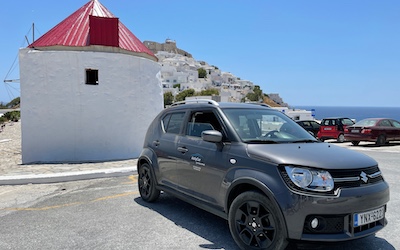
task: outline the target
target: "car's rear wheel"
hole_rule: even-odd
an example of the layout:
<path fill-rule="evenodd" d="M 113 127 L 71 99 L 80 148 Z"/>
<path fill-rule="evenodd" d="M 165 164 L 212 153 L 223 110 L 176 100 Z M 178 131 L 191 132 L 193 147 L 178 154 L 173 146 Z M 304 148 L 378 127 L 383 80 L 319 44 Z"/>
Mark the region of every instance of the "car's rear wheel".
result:
<path fill-rule="evenodd" d="M 343 143 L 345 140 L 344 134 L 339 134 L 338 138 L 337 139 L 338 142 Z"/>
<path fill-rule="evenodd" d="M 376 145 L 380 146 L 385 144 L 386 143 L 386 139 L 385 135 L 379 135 L 376 141 Z"/>
<path fill-rule="evenodd" d="M 152 169 L 148 163 L 144 163 L 139 166 L 138 176 L 139 178 L 138 183 L 138 187 L 140 194 L 141 197 L 144 201 L 151 202 L 155 201 L 159 196 L 161 191 L 156 188 L 156 183 L 154 175 L 152 171 Z"/>
<path fill-rule="evenodd" d="M 230 208 L 228 218 L 229 226 L 232 236 L 237 244 L 242 249 L 284 249 L 287 244 L 287 233 L 283 218 L 278 208 L 264 195 L 255 191 L 249 191 L 241 194 L 234 199 Z"/>
<path fill-rule="evenodd" d="M 351 143 L 355 146 L 359 145 L 360 141 L 351 141 Z"/>

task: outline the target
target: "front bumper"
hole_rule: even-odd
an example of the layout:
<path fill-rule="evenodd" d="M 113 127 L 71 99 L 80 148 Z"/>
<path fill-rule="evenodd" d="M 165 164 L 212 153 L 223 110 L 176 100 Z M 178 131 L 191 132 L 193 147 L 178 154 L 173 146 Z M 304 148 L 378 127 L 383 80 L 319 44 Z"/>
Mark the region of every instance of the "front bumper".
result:
<path fill-rule="evenodd" d="M 343 241 L 365 237 L 377 232 L 387 224 L 386 218 L 358 227 L 354 226 L 354 214 L 370 211 L 384 206 L 386 212 L 386 205 L 389 200 L 389 188 L 386 182 L 382 182 L 364 187 L 351 188 L 343 189 L 337 197 L 316 197 L 294 193 L 290 193 L 293 203 L 283 210 L 287 225 L 288 231 L 288 236 L 290 239 L 311 241 L 326 241 L 330 242 Z M 314 230 L 310 225 L 312 219 L 317 217 L 326 224 L 322 227 Z"/>

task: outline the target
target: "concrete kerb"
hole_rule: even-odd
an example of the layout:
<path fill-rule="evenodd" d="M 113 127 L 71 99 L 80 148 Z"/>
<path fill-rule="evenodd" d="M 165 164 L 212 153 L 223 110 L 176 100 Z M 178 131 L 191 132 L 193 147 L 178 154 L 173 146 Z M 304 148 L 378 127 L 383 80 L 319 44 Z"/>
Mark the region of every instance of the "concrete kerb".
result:
<path fill-rule="evenodd" d="M 132 167 L 125 167 L 105 169 L 82 171 L 69 172 L 46 174 L 38 174 L 22 175 L 6 176 L 0 177 L 0 185 L 13 185 L 36 184 L 43 184 L 73 181 L 93 179 L 100 178 L 107 178 L 112 177 L 127 176 L 132 175 L 137 173 L 136 165 Z"/>

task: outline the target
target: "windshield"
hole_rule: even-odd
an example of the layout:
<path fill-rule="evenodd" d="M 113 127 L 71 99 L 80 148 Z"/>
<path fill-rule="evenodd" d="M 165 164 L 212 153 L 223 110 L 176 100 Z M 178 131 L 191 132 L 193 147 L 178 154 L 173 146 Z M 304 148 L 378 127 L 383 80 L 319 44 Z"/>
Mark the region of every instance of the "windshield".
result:
<path fill-rule="evenodd" d="M 316 142 L 317 140 L 308 132 L 286 115 L 278 111 L 271 109 L 241 109 L 226 109 L 223 111 L 229 120 L 231 124 L 242 141 L 250 143 L 282 143 L 305 142 Z"/>

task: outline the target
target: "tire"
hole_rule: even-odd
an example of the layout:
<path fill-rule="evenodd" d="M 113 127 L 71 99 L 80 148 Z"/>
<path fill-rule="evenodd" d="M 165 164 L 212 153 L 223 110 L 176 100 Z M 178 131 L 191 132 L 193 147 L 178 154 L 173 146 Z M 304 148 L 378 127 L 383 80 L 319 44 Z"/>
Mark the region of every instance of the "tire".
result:
<path fill-rule="evenodd" d="M 343 143 L 345 140 L 344 134 L 339 134 L 338 139 L 337 137 L 337 142 Z"/>
<path fill-rule="evenodd" d="M 276 250 L 285 248 L 288 243 L 287 240 L 287 233 L 283 217 L 279 209 L 264 195 L 255 191 L 247 191 L 237 196 L 231 204 L 228 217 L 229 227 L 233 238 L 238 246 L 242 249 L 272 249 Z"/>
<path fill-rule="evenodd" d="M 138 177 L 138 188 L 142 199 L 147 202 L 153 202 L 159 198 L 160 192 L 161 191 L 156 188 L 156 183 L 154 175 L 152 169 L 148 163 L 145 163 L 139 166 Z"/>
<path fill-rule="evenodd" d="M 383 135 L 379 135 L 376 141 L 376 145 L 379 146 L 386 144 L 386 137 Z"/>
<path fill-rule="evenodd" d="M 351 141 L 352 145 L 356 146 L 359 145 L 360 141 Z"/>

